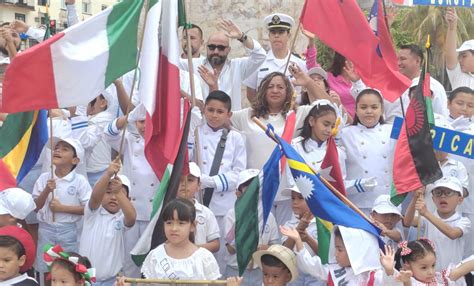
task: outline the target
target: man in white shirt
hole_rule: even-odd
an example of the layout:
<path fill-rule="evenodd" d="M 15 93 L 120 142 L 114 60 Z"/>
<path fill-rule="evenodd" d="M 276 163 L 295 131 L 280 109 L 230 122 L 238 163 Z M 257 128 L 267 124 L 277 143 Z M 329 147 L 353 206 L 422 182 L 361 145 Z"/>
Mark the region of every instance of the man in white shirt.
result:
<path fill-rule="evenodd" d="M 189 35 L 191 43 L 191 47 L 192 57 L 195 58 L 204 58 L 200 53 L 201 47 L 204 43 L 202 30 L 199 26 L 194 24 L 190 24 L 190 28 L 187 29 L 187 31 Z M 187 59 L 187 41 L 186 30 L 184 29 L 183 28 L 182 35 L 181 46 L 183 53 L 182 51 L 181 58 L 183 59 Z"/>
<path fill-rule="evenodd" d="M 219 26 L 224 32 L 215 33 L 210 36 L 207 42 L 207 55 L 206 59 L 200 58 L 193 59 L 193 69 L 196 74 L 200 67 L 209 73 L 213 73 L 216 78 L 218 89 L 230 95 L 232 102 L 232 111 L 241 110 L 241 89 L 242 81 L 256 71 L 261 64 L 265 59 L 266 55 L 264 50 L 259 43 L 241 31 L 239 27 L 229 20 L 223 20 Z M 229 59 L 228 55 L 231 50 L 230 43 L 230 39 L 236 39 L 243 44 L 247 52 L 250 52 L 250 56 L 241 58 Z M 204 100 L 212 89 L 208 87 L 209 82 L 206 83 L 202 73 L 200 73 L 203 80 L 202 85 Z M 188 71 L 188 64 L 186 59 L 180 59 L 180 69 Z"/>
<path fill-rule="evenodd" d="M 446 15 L 446 19 L 448 26 L 446 37 L 446 67 L 449 79 L 453 90 L 461 86 L 467 86 L 473 89 L 474 87 L 474 39 L 466 41 L 461 45 L 459 49 L 456 49 L 457 43 L 457 16 L 454 8 L 447 8 Z"/>

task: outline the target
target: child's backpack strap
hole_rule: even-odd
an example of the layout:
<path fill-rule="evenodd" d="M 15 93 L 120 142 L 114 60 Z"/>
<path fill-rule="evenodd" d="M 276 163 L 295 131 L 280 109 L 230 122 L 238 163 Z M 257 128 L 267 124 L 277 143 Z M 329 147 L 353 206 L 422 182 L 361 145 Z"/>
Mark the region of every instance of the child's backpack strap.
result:
<path fill-rule="evenodd" d="M 216 149 L 215 155 L 212 163 L 210 171 L 209 176 L 214 176 L 218 174 L 223 155 L 225 148 L 227 138 L 229 131 L 227 128 L 223 128 L 222 135 Z M 206 188 L 204 194 L 203 200 L 203 204 L 208 208 L 213 194 L 214 188 Z"/>

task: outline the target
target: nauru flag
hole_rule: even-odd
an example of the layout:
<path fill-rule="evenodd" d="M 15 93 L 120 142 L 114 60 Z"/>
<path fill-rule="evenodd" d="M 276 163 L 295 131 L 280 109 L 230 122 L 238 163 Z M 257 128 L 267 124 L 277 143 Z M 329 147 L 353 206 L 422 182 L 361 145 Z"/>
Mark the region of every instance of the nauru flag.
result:
<path fill-rule="evenodd" d="M 12 61 L 6 71 L 3 83 L 3 94 L 0 104 L 0 111 L 10 113 L 43 109 L 68 107 L 87 104 L 96 97 L 117 78 L 136 67 L 137 57 L 137 35 L 139 18 L 144 0 L 124 0 L 95 15 L 86 21 L 80 23 L 17 55 Z"/>

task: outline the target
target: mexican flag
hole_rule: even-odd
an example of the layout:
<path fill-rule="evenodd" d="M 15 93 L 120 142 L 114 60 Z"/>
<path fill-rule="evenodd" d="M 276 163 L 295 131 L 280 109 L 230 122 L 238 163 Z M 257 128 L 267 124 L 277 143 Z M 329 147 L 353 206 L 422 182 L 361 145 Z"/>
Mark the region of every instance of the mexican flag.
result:
<path fill-rule="evenodd" d="M 76 25 L 17 55 L 12 61 L 6 71 L 3 83 L 3 96 L 0 105 L 0 111 L 10 113 L 43 109 L 60 108 L 87 104 L 96 97 L 117 78 L 136 67 L 137 57 L 137 38 L 138 24 L 143 0 L 123 0 L 123 1 Z"/>

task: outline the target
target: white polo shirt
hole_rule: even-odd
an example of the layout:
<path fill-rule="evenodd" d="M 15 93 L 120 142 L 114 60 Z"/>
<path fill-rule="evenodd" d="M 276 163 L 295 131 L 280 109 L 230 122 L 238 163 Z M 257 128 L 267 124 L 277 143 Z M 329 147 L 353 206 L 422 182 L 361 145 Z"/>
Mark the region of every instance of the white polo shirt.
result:
<path fill-rule="evenodd" d="M 63 205 L 72 206 L 84 206 L 89 199 L 92 191 L 89 183 L 85 177 L 77 173 L 73 170 L 69 174 L 62 178 L 57 178 L 55 175 L 56 183 L 56 188 L 54 191 L 54 195 Z M 53 224 L 52 216 L 52 212 L 49 205 L 52 200 L 52 193 L 50 193 L 47 198 L 43 207 L 37 213 L 37 219 L 41 222 Z M 48 172 L 40 175 L 34 186 L 32 195 L 34 199 L 37 199 L 43 191 L 48 181 L 52 175 Z M 61 212 L 57 212 L 55 215 L 55 223 L 74 223 L 80 220 L 82 216 Z"/>
<path fill-rule="evenodd" d="M 451 70 L 447 68 L 447 73 L 453 90 L 459 87 L 464 86 L 470 87 L 472 90 L 474 87 L 474 74 L 472 73 L 466 73 L 461 71 L 461 68 L 459 63 L 457 63 L 455 67 Z"/>
<path fill-rule="evenodd" d="M 220 232 L 218 224 L 215 216 L 210 209 L 195 200 L 194 203 L 196 210 L 196 219 L 197 225 L 196 223 L 195 244 L 197 245 L 201 245 L 220 238 Z"/>
<path fill-rule="evenodd" d="M 436 257 L 436 271 L 440 271 L 447 268 L 450 263 L 456 263 L 462 260 L 464 253 L 464 247 L 466 234 L 470 233 L 471 222 L 468 218 L 462 217 L 460 213 L 456 212 L 450 217 L 446 219 L 441 219 L 447 224 L 452 227 L 456 227 L 461 229 L 464 234 L 460 237 L 453 240 L 448 237 L 432 224 L 423 217 L 421 221 L 422 225 L 420 226 L 425 228 L 424 232 L 426 237 L 433 241 L 435 245 Z M 437 212 L 432 213 L 437 217 L 440 218 Z"/>
<path fill-rule="evenodd" d="M 88 257 L 93 265 L 96 266 L 96 273 L 97 281 L 105 280 L 116 276 L 122 268 L 124 263 L 124 232 L 129 229 L 124 223 L 124 216 L 121 210 L 113 215 L 101 206 L 95 210 L 91 210 L 88 205 L 85 207 L 84 220 L 84 226 L 81 237 L 79 253 L 84 256 Z"/>

